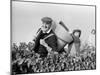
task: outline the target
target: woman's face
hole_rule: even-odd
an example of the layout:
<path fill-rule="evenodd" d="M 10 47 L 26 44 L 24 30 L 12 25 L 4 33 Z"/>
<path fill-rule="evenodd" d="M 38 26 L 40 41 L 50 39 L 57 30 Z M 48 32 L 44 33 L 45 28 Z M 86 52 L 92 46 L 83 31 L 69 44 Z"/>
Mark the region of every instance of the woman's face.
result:
<path fill-rule="evenodd" d="M 74 35 L 77 37 L 79 37 L 79 32 L 75 32 Z"/>
<path fill-rule="evenodd" d="M 42 28 L 41 28 L 43 32 L 46 32 L 50 29 L 51 25 L 49 24 L 43 23 Z"/>

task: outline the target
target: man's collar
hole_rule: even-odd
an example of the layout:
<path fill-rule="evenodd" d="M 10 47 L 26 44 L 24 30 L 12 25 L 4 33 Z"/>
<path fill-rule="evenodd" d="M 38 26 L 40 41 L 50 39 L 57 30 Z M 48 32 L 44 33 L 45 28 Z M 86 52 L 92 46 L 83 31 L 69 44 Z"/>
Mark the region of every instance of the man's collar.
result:
<path fill-rule="evenodd" d="M 51 29 L 50 27 L 50 29 L 45 33 L 50 33 Z"/>
<path fill-rule="evenodd" d="M 50 28 L 47 32 L 44 33 L 51 33 L 49 32 L 53 29 Z"/>

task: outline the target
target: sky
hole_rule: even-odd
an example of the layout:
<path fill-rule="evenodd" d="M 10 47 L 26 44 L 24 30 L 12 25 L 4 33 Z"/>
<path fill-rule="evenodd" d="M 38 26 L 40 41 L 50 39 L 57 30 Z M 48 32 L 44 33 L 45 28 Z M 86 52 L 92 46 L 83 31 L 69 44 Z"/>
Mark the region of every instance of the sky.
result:
<path fill-rule="evenodd" d="M 81 38 L 80 38 L 83 42 L 87 40 L 92 29 L 95 29 L 95 7 L 93 6 L 83 6 L 75 5 L 71 5 L 53 4 L 41 3 L 25 2 L 12 1 L 12 42 L 14 43 L 25 42 L 29 43 L 28 42 L 32 41 L 33 38 L 37 31 L 41 26 L 42 25 L 41 18 L 46 16 L 50 17 L 57 23 L 59 23 L 59 21 L 63 21 L 64 23 L 69 29 L 71 31 L 75 29 L 81 29 L 82 33 Z"/>

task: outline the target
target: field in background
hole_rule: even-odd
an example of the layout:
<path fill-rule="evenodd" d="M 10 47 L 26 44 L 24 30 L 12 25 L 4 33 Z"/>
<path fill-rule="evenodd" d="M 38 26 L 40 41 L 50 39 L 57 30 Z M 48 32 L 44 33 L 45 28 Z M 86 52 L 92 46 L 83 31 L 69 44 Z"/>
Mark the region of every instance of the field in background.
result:
<path fill-rule="evenodd" d="M 95 47 L 91 47 L 87 45 L 89 44 L 85 44 L 80 54 L 80 56 L 68 56 L 67 52 L 64 52 L 60 54 L 55 54 L 51 53 L 45 58 L 44 59 L 40 58 L 39 59 L 39 54 L 38 54 L 33 51 L 34 43 L 30 42 L 28 44 L 24 43 L 20 43 L 20 45 L 15 45 L 17 44 L 13 43 L 11 52 L 12 52 L 11 56 L 12 55 L 11 61 L 13 62 L 11 62 L 12 72 L 13 75 L 16 74 L 20 74 L 33 73 L 48 72 L 52 72 L 67 71 L 72 71 L 87 70 L 91 70 L 96 69 L 96 54 L 95 49 L 96 51 Z"/>

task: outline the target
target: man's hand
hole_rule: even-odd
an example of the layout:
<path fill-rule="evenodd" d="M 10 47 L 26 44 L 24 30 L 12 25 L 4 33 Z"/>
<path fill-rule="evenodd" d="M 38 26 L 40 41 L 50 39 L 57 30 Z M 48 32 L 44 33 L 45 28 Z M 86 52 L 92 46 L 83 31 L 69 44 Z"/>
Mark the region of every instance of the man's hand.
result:
<path fill-rule="evenodd" d="M 49 54 L 47 55 L 58 55 L 58 52 L 53 51 L 51 51 L 47 53 Z"/>
<path fill-rule="evenodd" d="M 41 45 L 46 46 L 47 45 L 44 39 L 40 39 L 40 43 Z"/>
<path fill-rule="evenodd" d="M 58 52 L 54 52 L 54 54 L 58 54 Z"/>
<path fill-rule="evenodd" d="M 46 47 L 49 53 L 51 51 L 52 49 L 52 48 L 48 46 L 48 45 L 45 41 L 44 39 L 40 39 L 40 44 Z"/>

